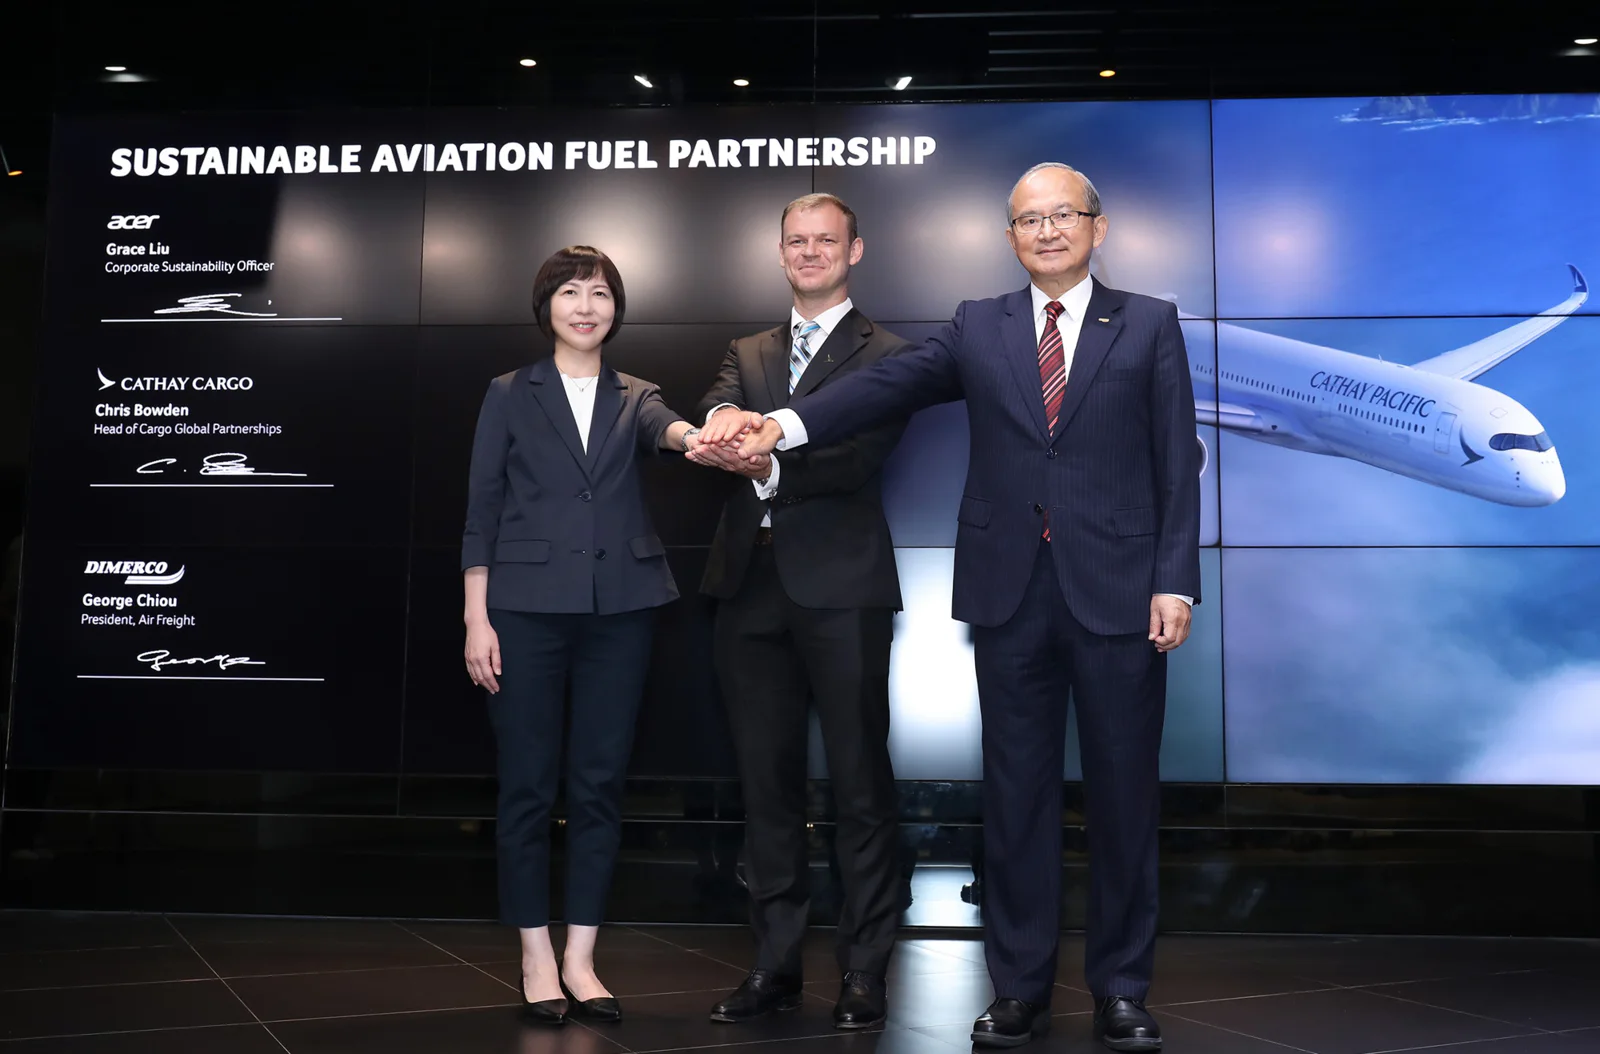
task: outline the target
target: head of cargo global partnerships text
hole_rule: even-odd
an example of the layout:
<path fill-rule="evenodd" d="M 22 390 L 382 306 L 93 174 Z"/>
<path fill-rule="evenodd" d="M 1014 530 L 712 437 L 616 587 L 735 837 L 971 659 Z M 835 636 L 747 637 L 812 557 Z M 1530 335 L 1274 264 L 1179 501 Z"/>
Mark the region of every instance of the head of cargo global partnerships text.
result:
<path fill-rule="evenodd" d="M 1059 813 L 1038 803 L 1059 799 L 1066 721 L 1076 716 L 1089 817 L 1089 909 L 1084 966 L 1097 1036 L 1117 1050 L 1159 1050 L 1161 1029 L 1144 1005 L 1153 972 L 1157 905 L 1158 758 L 1164 718 L 1167 654 L 1188 638 L 1191 606 L 1200 598 L 1200 495 L 1195 402 L 1177 309 L 1167 301 L 1107 287 L 1090 275 L 1090 261 L 1110 232 L 1100 195 L 1088 177 L 1063 163 L 1047 162 L 1023 172 L 1006 197 L 1004 235 L 1029 279 L 1022 289 L 996 298 L 965 301 L 936 335 L 742 426 L 701 436 L 753 456 L 816 446 L 931 405 L 965 399 L 970 426 L 969 468 L 957 516 L 952 615 L 971 625 L 983 731 L 986 954 L 996 1000 L 974 1024 L 974 1043 L 1015 1047 L 1048 1029 L 1055 988 L 1061 878 Z"/>
<path fill-rule="evenodd" d="M 472 449 L 462 553 L 466 671 L 484 691 L 497 746 L 497 857 L 501 919 L 520 931 L 523 972 L 521 1015 L 529 1022 L 561 1026 L 572 1016 L 618 1021 L 622 1010 L 595 972 L 594 949 L 620 841 L 620 801 L 649 660 L 655 610 L 679 594 L 642 493 L 639 464 L 645 458 L 680 455 L 688 450 L 690 425 L 663 402 L 657 385 L 608 367 L 602 351 L 623 325 L 627 295 L 615 264 L 596 248 L 574 244 L 546 259 L 533 282 L 532 312 L 554 352 L 490 381 L 479 413 Z M 567 745 L 567 823 L 566 942 L 559 968 L 550 937 L 550 822 L 565 741 Z M 571 729 L 563 729 L 565 692 L 571 686 Z"/>

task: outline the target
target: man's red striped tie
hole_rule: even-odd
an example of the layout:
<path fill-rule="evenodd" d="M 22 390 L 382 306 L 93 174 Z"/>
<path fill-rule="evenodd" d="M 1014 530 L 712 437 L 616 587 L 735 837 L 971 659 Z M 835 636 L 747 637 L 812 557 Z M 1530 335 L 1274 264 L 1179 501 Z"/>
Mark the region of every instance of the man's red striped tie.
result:
<path fill-rule="evenodd" d="M 1049 432 L 1053 435 L 1059 417 L 1066 381 L 1063 342 L 1056 320 L 1065 308 L 1059 301 L 1051 301 L 1046 306 L 1046 317 L 1040 339 L 1038 353 L 1042 392 Z M 1046 511 L 1043 538 L 1048 541 L 1050 537 L 1048 515 Z"/>

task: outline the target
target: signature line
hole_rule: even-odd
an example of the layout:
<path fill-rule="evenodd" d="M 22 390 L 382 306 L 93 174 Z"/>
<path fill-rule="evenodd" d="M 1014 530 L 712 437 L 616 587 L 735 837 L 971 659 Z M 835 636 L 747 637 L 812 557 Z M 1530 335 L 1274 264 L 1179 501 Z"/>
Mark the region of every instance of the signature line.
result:
<path fill-rule="evenodd" d="M 278 488 L 332 488 L 334 484 L 290 483 L 90 483 L 91 488 L 131 487 L 152 488 L 177 488 L 188 487 L 225 488 L 259 487 Z"/>
<path fill-rule="evenodd" d="M 143 679 L 169 681 L 183 680 L 188 681 L 264 681 L 287 682 L 323 682 L 326 678 L 314 677 L 261 677 L 239 676 L 156 675 L 77 675 L 77 679 Z"/>

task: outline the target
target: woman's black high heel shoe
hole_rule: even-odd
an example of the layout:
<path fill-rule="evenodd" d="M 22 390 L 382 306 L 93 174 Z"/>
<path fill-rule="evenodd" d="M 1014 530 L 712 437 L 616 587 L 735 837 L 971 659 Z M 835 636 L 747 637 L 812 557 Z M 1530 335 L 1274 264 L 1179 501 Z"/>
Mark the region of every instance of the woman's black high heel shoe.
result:
<path fill-rule="evenodd" d="M 568 1001 L 565 997 L 535 1002 L 528 1000 L 526 993 L 526 979 L 523 973 L 519 987 L 519 992 L 522 1001 L 521 1016 L 525 1021 L 542 1025 L 557 1026 L 563 1025 L 567 1022 Z"/>
<path fill-rule="evenodd" d="M 592 1020 L 609 1023 L 617 1023 L 623 1019 L 619 1003 L 614 997 L 608 996 L 581 1001 L 577 1000 L 563 978 L 561 987 L 571 1003 L 573 1016 L 580 1016 Z"/>

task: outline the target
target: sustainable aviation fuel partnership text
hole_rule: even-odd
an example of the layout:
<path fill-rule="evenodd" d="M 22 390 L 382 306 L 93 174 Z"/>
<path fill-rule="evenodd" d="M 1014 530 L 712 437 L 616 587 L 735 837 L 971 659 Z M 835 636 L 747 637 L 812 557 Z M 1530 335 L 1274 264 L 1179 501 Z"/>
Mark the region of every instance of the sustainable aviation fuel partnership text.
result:
<path fill-rule="evenodd" d="M 112 151 L 110 174 L 114 177 L 241 175 L 293 175 L 375 173 L 534 171 L 562 169 L 653 169 L 661 167 L 661 156 L 649 140 L 569 140 L 558 145 L 553 142 L 410 144 L 379 144 L 368 160 L 363 145 L 231 146 L 208 146 L 119 148 Z M 845 137 L 669 139 L 664 157 L 668 168 L 729 168 L 909 165 L 922 165 L 938 146 L 932 136 Z"/>

